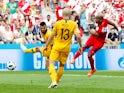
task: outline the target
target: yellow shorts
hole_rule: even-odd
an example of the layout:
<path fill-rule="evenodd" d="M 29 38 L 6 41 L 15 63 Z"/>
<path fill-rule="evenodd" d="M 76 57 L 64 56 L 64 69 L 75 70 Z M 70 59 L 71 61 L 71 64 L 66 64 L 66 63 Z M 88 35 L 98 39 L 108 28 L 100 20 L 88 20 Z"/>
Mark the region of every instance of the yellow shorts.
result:
<path fill-rule="evenodd" d="M 47 50 L 43 50 L 43 47 L 40 48 L 40 52 L 42 53 L 42 56 L 49 57 L 51 52 L 52 47 L 50 45 L 49 47 L 48 45 Z"/>
<path fill-rule="evenodd" d="M 49 59 L 53 61 L 58 61 L 62 63 L 63 64 L 65 64 L 67 60 L 69 52 L 61 52 L 54 49 L 52 49 L 50 56 L 50 58 Z"/>

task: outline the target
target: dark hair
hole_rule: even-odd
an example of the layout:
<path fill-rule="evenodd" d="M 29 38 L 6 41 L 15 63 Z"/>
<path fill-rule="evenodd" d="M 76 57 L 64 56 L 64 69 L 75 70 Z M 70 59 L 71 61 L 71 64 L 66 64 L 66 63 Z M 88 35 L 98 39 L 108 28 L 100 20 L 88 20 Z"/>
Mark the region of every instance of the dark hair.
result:
<path fill-rule="evenodd" d="M 115 30 L 115 28 L 111 28 L 111 30 Z"/>
<path fill-rule="evenodd" d="M 40 25 L 41 26 L 46 26 L 46 23 L 45 22 L 41 22 Z"/>
<path fill-rule="evenodd" d="M 103 15 L 100 14 L 96 16 L 96 18 L 101 19 L 103 19 Z"/>
<path fill-rule="evenodd" d="M 50 16 L 48 13 L 47 17 Z"/>
<path fill-rule="evenodd" d="M 75 12 L 76 14 L 76 11 L 72 11 L 71 14 L 72 16 Z"/>
<path fill-rule="evenodd" d="M 28 17 L 28 21 L 30 22 L 30 17 L 28 15 L 24 17 L 25 22 L 26 21 L 26 17 Z"/>
<path fill-rule="evenodd" d="M 124 26 L 121 26 L 121 28 L 124 28 Z"/>

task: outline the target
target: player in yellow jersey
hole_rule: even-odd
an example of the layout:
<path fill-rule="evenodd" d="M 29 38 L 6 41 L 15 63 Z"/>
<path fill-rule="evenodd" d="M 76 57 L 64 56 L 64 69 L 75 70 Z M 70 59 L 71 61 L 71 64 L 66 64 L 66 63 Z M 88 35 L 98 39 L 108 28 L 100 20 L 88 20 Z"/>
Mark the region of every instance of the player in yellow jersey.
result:
<path fill-rule="evenodd" d="M 52 41 L 49 45 L 48 47 L 47 45 L 47 50 L 44 50 L 43 52 L 43 47 L 39 47 L 29 48 L 30 49 L 27 48 L 23 45 L 21 45 L 21 49 L 26 53 L 32 53 L 41 52 L 44 57 L 45 55 L 46 59 L 46 66 L 48 69 L 48 65 L 49 61 L 48 63 L 50 53 L 53 45 L 53 43 Z M 42 35 L 42 36 L 44 40 L 43 42 L 46 42 L 50 36 L 51 35 L 51 31 L 46 29 L 48 28 L 47 27 L 45 22 L 41 22 L 40 25 L 40 30 L 38 34 L 38 37 Z M 41 39 L 40 37 L 39 39 Z"/>
<path fill-rule="evenodd" d="M 57 87 L 59 81 L 63 74 L 64 70 L 64 65 L 66 62 L 68 55 L 70 51 L 70 47 L 73 34 L 75 34 L 80 45 L 80 47 L 82 47 L 80 34 L 78 29 L 77 27 L 77 23 L 76 23 L 73 21 L 69 19 L 71 14 L 71 12 L 69 8 L 64 8 L 63 11 L 63 20 L 58 21 L 56 22 L 52 31 L 52 33 L 45 45 L 44 48 L 44 50 L 46 50 L 52 40 L 54 39 L 54 43 L 52 48 L 49 60 L 49 71 L 50 77 L 52 81 L 51 85 L 47 88 L 53 88 Z M 58 60 L 60 62 L 59 69 L 58 67 L 58 72 L 55 71 L 54 63 Z"/>

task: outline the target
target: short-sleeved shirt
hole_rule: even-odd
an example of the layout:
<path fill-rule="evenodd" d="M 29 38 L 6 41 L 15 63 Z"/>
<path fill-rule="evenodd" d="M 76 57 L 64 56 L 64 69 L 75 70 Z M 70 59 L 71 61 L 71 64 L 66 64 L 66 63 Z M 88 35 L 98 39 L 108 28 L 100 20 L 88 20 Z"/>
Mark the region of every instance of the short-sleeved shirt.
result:
<path fill-rule="evenodd" d="M 99 35 L 100 36 L 95 36 L 97 40 L 101 42 L 105 42 L 105 40 L 107 32 L 107 28 L 108 20 L 107 19 L 103 19 L 103 20 L 102 24 L 97 27 L 96 30 L 96 31 Z"/>
<path fill-rule="evenodd" d="M 16 13 L 16 9 L 18 8 L 18 4 L 15 2 L 13 3 L 8 3 L 7 6 L 11 11 L 9 12 L 12 14 Z"/>
<path fill-rule="evenodd" d="M 80 33 L 78 29 L 76 28 L 78 27 L 76 22 L 69 20 L 61 20 L 57 22 L 56 22 L 52 31 L 52 35 L 53 33 L 55 35 L 53 49 L 55 49 L 59 51 L 63 51 L 66 52 L 70 51 L 70 46 L 73 34 L 79 34 Z"/>
<path fill-rule="evenodd" d="M 40 38 L 43 38 L 44 42 L 46 42 L 50 36 L 51 35 L 51 31 L 50 30 L 46 30 L 48 31 L 44 34 L 41 34 L 43 33 L 39 31 L 37 34 L 37 36 L 38 34 Z"/>
<path fill-rule="evenodd" d="M 113 40 L 111 41 L 116 41 L 114 40 L 118 38 L 118 37 L 116 33 L 111 34 L 113 33 L 109 33 L 108 35 L 108 39 Z"/>

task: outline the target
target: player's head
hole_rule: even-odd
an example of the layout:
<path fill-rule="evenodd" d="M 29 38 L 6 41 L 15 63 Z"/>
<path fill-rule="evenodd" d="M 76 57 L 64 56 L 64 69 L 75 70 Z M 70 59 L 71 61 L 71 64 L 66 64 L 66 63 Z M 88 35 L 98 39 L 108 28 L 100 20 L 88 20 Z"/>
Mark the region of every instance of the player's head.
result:
<path fill-rule="evenodd" d="M 40 30 L 44 35 L 47 31 L 47 26 L 45 22 L 41 22 L 40 25 Z"/>
<path fill-rule="evenodd" d="M 71 11 L 70 8 L 64 8 L 63 11 L 63 19 L 69 19 L 71 15 Z"/>
<path fill-rule="evenodd" d="M 95 20 L 96 18 L 96 23 L 101 24 L 103 20 L 103 15 L 101 14 L 97 15 L 96 14 Z"/>
<path fill-rule="evenodd" d="M 124 29 L 124 22 L 122 22 L 121 27 L 121 29 Z"/>

